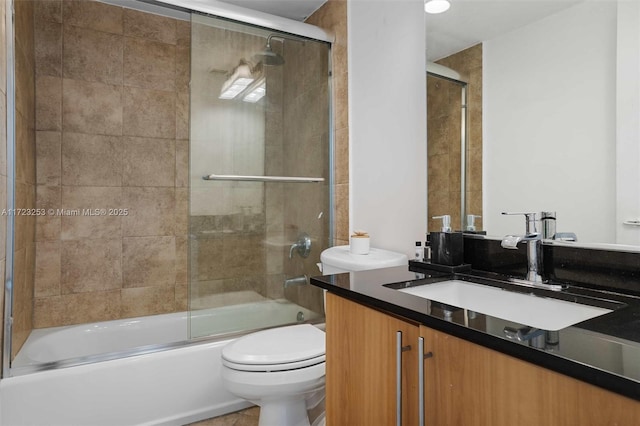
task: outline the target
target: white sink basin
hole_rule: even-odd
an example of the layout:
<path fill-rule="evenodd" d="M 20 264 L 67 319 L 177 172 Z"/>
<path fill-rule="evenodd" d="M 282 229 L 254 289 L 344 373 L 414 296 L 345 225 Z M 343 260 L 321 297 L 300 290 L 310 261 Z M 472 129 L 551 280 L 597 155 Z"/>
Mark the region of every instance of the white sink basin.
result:
<path fill-rule="evenodd" d="M 556 331 L 589 319 L 612 312 L 608 309 L 503 290 L 499 288 L 457 280 L 445 281 L 397 290 L 431 300 L 529 326 L 550 331 Z"/>

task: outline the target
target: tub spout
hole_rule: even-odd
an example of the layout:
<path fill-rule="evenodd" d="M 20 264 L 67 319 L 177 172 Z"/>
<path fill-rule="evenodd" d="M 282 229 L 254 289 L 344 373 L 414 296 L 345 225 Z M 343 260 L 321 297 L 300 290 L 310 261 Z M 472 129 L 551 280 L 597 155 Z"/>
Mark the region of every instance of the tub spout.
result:
<path fill-rule="evenodd" d="M 303 275 L 287 279 L 285 279 L 284 283 L 284 287 L 285 289 L 291 286 L 308 284 L 309 283 L 309 279 L 307 275 Z"/>

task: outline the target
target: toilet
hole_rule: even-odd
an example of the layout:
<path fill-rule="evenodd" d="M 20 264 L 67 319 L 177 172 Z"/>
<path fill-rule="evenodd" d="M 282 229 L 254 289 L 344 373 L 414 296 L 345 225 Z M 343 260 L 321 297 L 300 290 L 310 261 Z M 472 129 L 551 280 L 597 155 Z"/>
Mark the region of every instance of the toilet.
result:
<path fill-rule="evenodd" d="M 233 341 L 224 347 L 222 353 L 222 379 L 227 391 L 260 406 L 259 426 L 310 426 L 307 410 L 314 408 L 324 399 L 325 375 L 325 332 L 308 323 L 259 331 L 242 337 Z M 349 246 L 336 246 L 326 250 L 321 254 L 322 270 L 325 275 L 346 272 L 406 265 L 408 260 L 406 255 L 379 249 L 371 248 L 369 255 L 354 255 L 349 252 Z M 322 415 L 314 422 L 314 426 L 324 426 L 324 416 Z"/>

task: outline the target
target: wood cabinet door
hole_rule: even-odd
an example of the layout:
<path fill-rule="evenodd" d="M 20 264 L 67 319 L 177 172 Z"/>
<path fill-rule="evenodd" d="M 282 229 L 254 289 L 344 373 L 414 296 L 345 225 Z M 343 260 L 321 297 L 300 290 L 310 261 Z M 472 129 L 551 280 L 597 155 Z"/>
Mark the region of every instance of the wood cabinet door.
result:
<path fill-rule="evenodd" d="M 425 338 L 425 350 L 433 353 L 432 357 L 425 360 L 425 395 L 426 425 L 433 426 L 517 426 L 569 426 L 640 425 L 640 402 L 624 397 L 589 384 L 429 328 L 420 326 L 420 335 Z"/>
<path fill-rule="evenodd" d="M 402 391 L 403 395 L 402 412 L 402 425 L 416 425 L 418 421 L 418 403 L 417 380 L 418 371 L 417 348 L 419 329 L 417 325 L 347 300 L 328 292 L 326 303 L 326 403 L 327 426 L 366 426 L 370 425 L 383 426 L 396 424 L 396 363 L 397 331 L 402 331 L 402 345 L 412 347 L 402 353 Z"/>

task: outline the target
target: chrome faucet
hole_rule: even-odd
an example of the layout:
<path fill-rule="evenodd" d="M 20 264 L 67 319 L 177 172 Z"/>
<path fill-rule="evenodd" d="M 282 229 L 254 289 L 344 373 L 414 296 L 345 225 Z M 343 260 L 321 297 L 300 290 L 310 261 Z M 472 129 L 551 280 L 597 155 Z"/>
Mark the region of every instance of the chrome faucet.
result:
<path fill-rule="evenodd" d="M 311 244 L 312 244 L 310 236 L 306 233 L 303 232 L 298 235 L 297 241 L 290 246 L 289 259 L 292 259 L 295 251 L 303 258 L 307 258 L 309 256 L 311 249 Z"/>
<path fill-rule="evenodd" d="M 502 239 L 501 246 L 507 249 L 517 249 L 518 242 L 525 242 L 527 245 L 527 272 L 525 280 L 511 279 L 511 281 L 518 284 L 533 287 L 537 287 L 552 290 L 560 290 L 564 288 L 562 285 L 550 284 L 544 281 L 541 274 L 542 270 L 542 234 L 537 231 L 536 222 L 536 213 L 520 213 L 502 212 L 503 215 L 525 215 L 526 223 L 525 235 L 507 235 Z"/>

